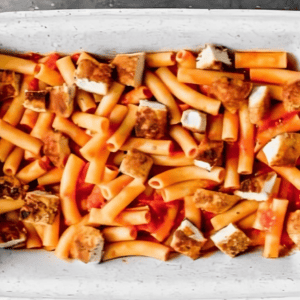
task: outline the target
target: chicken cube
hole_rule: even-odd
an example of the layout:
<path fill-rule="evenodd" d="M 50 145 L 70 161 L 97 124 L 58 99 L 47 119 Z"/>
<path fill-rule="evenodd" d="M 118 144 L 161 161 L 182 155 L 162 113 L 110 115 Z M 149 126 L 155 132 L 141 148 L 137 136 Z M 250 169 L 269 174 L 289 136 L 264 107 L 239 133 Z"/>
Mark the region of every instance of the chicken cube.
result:
<path fill-rule="evenodd" d="M 137 120 L 135 126 L 135 132 L 137 137 L 149 139 L 159 139 L 165 136 L 166 129 L 167 123 L 167 114 L 168 112 L 166 106 L 158 102 L 154 101 L 144 100 L 140 100 L 140 102 L 137 113 Z"/>
<path fill-rule="evenodd" d="M 25 99 L 23 105 L 24 107 L 37 112 L 45 112 L 47 111 L 47 107 L 49 100 L 49 91 L 44 90 L 40 91 L 27 91 L 26 89 L 25 94 Z"/>
<path fill-rule="evenodd" d="M 100 262 L 102 258 L 103 251 L 104 245 L 104 239 L 102 233 L 98 229 L 88 226 L 80 226 L 77 230 L 73 239 L 70 246 L 70 254 L 71 258 L 78 259 L 85 263 L 94 262 Z"/>
<path fill-rule="evenodd" d="M 23 199 L 25 196 L 28 186 L 26 185 L 22 185 L 20 181 L 15 177 L 11 176 L 3 176 L 1 177 L 0 178 L 0 202 L 2 198 L 3 199 L 11 199 L 16 200 Z"/>
<path fill-rule="evenodd" d="M 21 75 L 16 73 L 12 71 L 4 70 L 5 71 L 0 71 L 0 101 L 6 100 L 7 99 L 11 97 L 15 97 L 15 96 L 19 95 L 19 91 L 21 78 Z"/>
<path fill-rule="evenodd" d="M 35 190 L 37 191 L 27 192 L 25 199 L 25 204 L 20 210 L 20 218 L 21 220 L 33 223 L 42 224 L 46 225 L 47 224 L 53 224 L 55 218 L 58 213 L 60 202 L 60 198 L 57 196 L 43 191 Z"/>
<path fill-rule="evenodd" d="M 296 244 L 297 248 L 299 248 L 300 250 L 300 210 L 296 210 L 296 211 L 290 213 L 287 220 L 287 232 L 292 241 Z"/>
<path fill-rule="evenodd" d="M 201 142 L 198 148 L 198 152 L 194 160 L 194 164 L 199 167 L 203 168 L 209 171 L 211 171 L 212 168 L 220 163 L 220 160 L 222 163 L 222 155 L 224 146 L 224 142 L 222 141 L 212 141 L 205 138 Z"/>
<path fill-rule="evenodd" d="M 206 129 L 207 123 L 207 116 L 206 114 L 194 109 L 188 109 L 183 112 L 181 120 L 182 126 L 187 129 L 193 132 L 200 133 L 204 133 Z"/>
<path fill-rule="evenodd" d="M 287 84 L 283 86 L 282 94 L 283 102 L 285 110 L 290 112 L 291 111 L 300 110 L 300 81 L 296 81 L 290 84 Z"/>
<path fill-rule="evenodd" d="M 59 116 L 66 118 L 70 117 L 73 111 L 74 107 L 74 100 L 76 93 L 76 86 L 74 85 L 69 86 L 66 84 L 61 85 L 63 86 L 48 87 L 47 89 L 49 92 L 49 102 L 48 111 L 53 112 Z"/>
<path fill-rule="evenodd" d="M 298 158 L 300 155 L 300 133 L 282 133 L 273 138 L 270 142 L 266 144 L 262 150 L 263 151 L 270 166 L 279 166 L 294 167 Z"/>
<path fill-rule="evenodd" d="M 85 59 L 80 61 L 77 68 L 75 72 L 75 84 L 83 90 L 100 95 L 106 95 L 112 83 L 112 66 L 108 64 L 104 63 L 96 63 L 90 60 Z"/>
<path fill-rule="evenodd" d="M 15 223 L 17 222 L 7 221 L 1 221 L 0 224 L 0 248 L 18 248 L 24 246 L 27 238 L 27 232 L 22 223 L 21 222 Z"/>
<path fill-rule="evenodd" d="M 121 172 L 134 178 L 138 178 L 144 181 L 148 178 L 148 175 L 153 164 L 153 159 L 149 156 L 143 153 L 136 150 L 131 150 L 133 151 L 128 151 L 120 166 L 120 172 Z"/>
<path fill-rule="evenodd" d="M 186 255 L 195 260 L 195 259 L 199 258 L 200 254 L 200 250 L 207 240 L 202 234 L 198 228 L 191 223 L 188 219 L 184 219 L 181 223 L 179 227 L 175 230 L 170 246 L 176 251 L 185 255 Z"/>
<path fill-rule="evenodd" d="M 69 145 L 69 139 L 60 132 L 48 131 L 44 137 L 43 136 L 42 140 L 44 143 L 43 147 L 43 151 L 44 155 L 48 157 L 55 167 L 64 168 L 66 161 L 68 157 L 71 152 Z"/>
<path fill-rule="evenodd" d="M 235 195 L 230 195 L 225 193 L 207 190 L 200 188 L 202 189 L 197 189 L 195 193 L 194 192 L 193 200 L 195 204 L 196 207 L 201 209 L 212 213 L 219 214 L 224 212 L 231 208 L 234 205 L 240 200 L 240 197 Z"/>
<path fill-rule="evenodd" d="M 251 242 L 251 241 L 246 235 L 246 234 L 231 223 L 231 224 L 220 230 L 211 236 L 211 240 L 214 242 L 215 246 L 219 248 L 222 252 L 230 256 L 230 257 L 234 257 L 239 254 L 247 250 Z"/>
<path fill-rule="evenodd" d="M 242 182 L 241 183 L 240 190 L 234 191 L 234 194 L 244 199 L 260 201 L 264 201 L 268 200 L 271 196 L 276 183 L 277 175 L 275 172 L 268 172 L 270 173 L 263 174 L 250 179 L 247 179 Z"/>
<path fill-rule="evenodd" d="M 231 59 L 229 58 L 228 51 L 226 48 L 222 47 L 218 47 L 214 45 L 210 44 L 206 44 L 205 47 L 198 55 L 196 63 L 196 68 L 201 69 L 213 69 L 220 70 L 222 69 L 224 64 L 229 66 L 232 65 Z"/>
<path fill-rule="evenodd" d="M 233 114 L 237 112 L 243 102 L 249 95 L 252 89 L 252 83 L 248 82 L 244 82 L 243 80 L 230 78 L 226 77 L 223 77 L 213 82 L 212 86 L 211 91 L 217 98 L 217 99 L 221 101 L 224 106 L 229 112 Z"/>
<path fill-rule="evenodd" d="M 145 62 L 145 53 L 135 53 L 133 54 L 119 54 L 113 59 L 112 63 L 116 68 L 118 79 L 120 83 L 128 86 L 137 87 L 141 86 L 144 68 Z"/>
<path fill-rule="evenodd" d="M 249 111 L 249 115 L 250 121 L 252 124 L 256 124 L 264 118 L 270 107 L 270 99 L 269 88 L 266 86 L 257 86 L 255 87 L 254 87 L 249 97 L 249 105 L 248 103 Z"/>

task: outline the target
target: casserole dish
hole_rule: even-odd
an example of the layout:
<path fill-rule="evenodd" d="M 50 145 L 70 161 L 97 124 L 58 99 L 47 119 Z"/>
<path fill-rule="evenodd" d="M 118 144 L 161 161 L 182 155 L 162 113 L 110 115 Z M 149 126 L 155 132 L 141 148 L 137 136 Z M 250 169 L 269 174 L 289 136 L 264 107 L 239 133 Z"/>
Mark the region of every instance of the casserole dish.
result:
<path fill-rule="evenodd" d="M 300 255 L 295 253 L 287 257 L 275 260 L 263 259 L 259 251 L 240 256 L 233 260 L 220 253 L 193 262 L 188 258 L 180 256 L 165 263 L 145 258 L 130 258 L 122 261 L 118 260 L 99 265 L 86 265 L 76 262 L 70 264 L 60 261 L 50 253 L 41 251 L 6 251 L 0 250 L 0 295 L 4 297 L 51 298 L 76 298 L 80 299 L 102 297 L 102 299 L 175 299 L 184 297 L 188 299 L 200 299 L 262 297 L 268 298 L 295 296 L 299 294 L 300 272 L 298 266 L 300 262 Z M 300 61 L 300 50 L 297 42 L 298 38 L 299 14 L 295 12 L 179 10 L 75 10 L 73 11 L 58 11 L 7 13 L 1 15 L 0 45 L 1 51 L 15 52 L 33 51 L 44 53 L 54 50 L 65 53 L 83 50 L 103 56 L 111 56 L 115 53 L 128 52 L 170 50 L 179 50 L 185 48 L 196 49 L 206 43 L 213 43 L 236 49 L 267 49 L 288 51 L 296 61 Z"/>

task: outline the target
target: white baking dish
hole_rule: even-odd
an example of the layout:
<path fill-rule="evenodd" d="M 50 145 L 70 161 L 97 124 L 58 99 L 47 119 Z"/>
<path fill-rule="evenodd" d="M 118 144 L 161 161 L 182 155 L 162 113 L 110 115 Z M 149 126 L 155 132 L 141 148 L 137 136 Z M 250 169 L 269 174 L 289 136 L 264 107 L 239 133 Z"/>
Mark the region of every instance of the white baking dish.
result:
<path fill-rule="evenodd" d="M 102 264 L 86 265 L 79 262 L 69 263 L 57 260 L 51 253 L 40 251 L 10 251 L 0 250 L 0 297 L 40 298 L 117 299 L 180 299 L 251 298 L 298 297 L 300 293 L 300 253 L 274 260 L 262 258 L 260 250 L 231 259 L 220 252 L 209 257 L 194 261 L 182 256 L 166 263 L 146 258 L 129 258 L 125 260 L 116 260 Z M 12 51 L 38 51 L 43 53 L 51 51 L 70 52 L 82 49 L 102 55 L 110 55 L 117 52 L 131 52 L 143 50 L 152 51 L 169 49 L 196 48 L 208 42 L 220 44 L 235 49 L 265 48 L 289 51 L 300 61 L 300 12 L 257 11 L 159 10 L 150 10 L 100 10 L 44 11 L 9 13 L 2 13 L 0 20 L 0 49 Z"/>

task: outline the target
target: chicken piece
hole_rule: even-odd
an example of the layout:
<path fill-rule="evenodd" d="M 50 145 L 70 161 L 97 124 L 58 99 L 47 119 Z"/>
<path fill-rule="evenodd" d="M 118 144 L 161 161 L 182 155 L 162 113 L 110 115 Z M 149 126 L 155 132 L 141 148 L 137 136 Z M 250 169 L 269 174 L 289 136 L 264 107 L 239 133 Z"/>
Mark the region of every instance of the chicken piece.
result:
<path fill-rule="evenodd" d="M 218 248 L 224 253 L 230 256 L 230 257 L 234 257 L 242 252 L 246 251 L 249 246 L 251 242 L 251 241 L 246 235 L 246 234 L 231 223 L 231 224 L 220 230 L 218 232 L 211 236 L 211 239 Z"/>
<path fill-rule="evenodd" d="M 148 175 L 153 164 L 153 159 L 149 156 L 143 153 L 136 150 L 131 150 L 133 151 L 128 151 L 120 166 L 120 172 L 121 172 L 134 178 L 138 178 L 144 181 L 148 178 Z"/>
<path fill-rule="evenodd" d="M 75 72 L 75 84 L 83 90 L 93 93 L 101 95 L 106 95 L 112 83 L 112 69 L 111 65 L 103 63 L 96 63 L 90 60 L 85 59 L 80 61 L 77 68 Z"/>
<path fill-rule="evenodd" d="M 228 210 L 240 200 L 240 197 L 235 195 L 231 195 L 224 193 L 213 191 L 207 190 L 200 188 L 202 189 L 197 189 L 193 197 L 193 201 L 194 201 L 196 207 L 201 209 L 212 213 L 219 214 L 224 212 Z"/>
<path fill-rule="evenodd" d="M 167 125 L 167 114 L 168 112 L 166 106 L 156 101 L 140 100 L 140 102 L 137 113 L 137 120 L 135 126 L 135 132 L 137 137 L 149 139 L 159 139 L 165 136 L 166 129 Z"/>
<path fill-rule="evenodd" d="M 47 89 L 49 92 L 49 102 L 48 111 L 52 112 L 58 115 L 59 116 L 66 118 L 70 117 L 73 111 L 74 107 L 74 100 L 76 93 L 76 86 L 74 85 L 69 86 L 66 84 L 61 85 L 63 86 L 47 87 Z"/>
<path fill-rule="evenodd" d="M 260 201 L 264 201 L 268 200 L 271 196 L 276 182 L 277 176 L 278 175 L 274 172 L 270 172 L 270 173 L 263 174 L 250 179 L 247 179 L 242 182 L 241 183 L 240 190 L 234 191 L 234 194 L 244 199 Z"/>
<path fill-rule="evenodd" d="M 282 94 L 283 102 L 285 110 L 289 112 L 291 111 L 300 110 L 300 81 L 295 81 L 295 82 L 283 86 Z"/>
<path fill-rule="evenodd" d="M 133 54 L 119 54 L 113 59 L 112 63 L 116 68 L 118 79 L 120 83 L 128 86 L 137 87 L 141 86 L 144 68 L 145 62 L 145 53 L 135 53 Z"/>
<path fill-rule="evenodd" d="M 207 240 L 202 234 L 198 228 L 191 223 L 188 219 L 184 219 L 180 225 L 175 231 L 170 245 L 174 250 L 185 255 L 186 255 L 195 260 L 195 259 L 199 258 L 200 254 L 200 250 Z"/>
<path fill-rule="evenodd" d="M 17 222 L 7 221 L 1 221 L 0 224 L 0 248 L 16 248 L 23 247 L 25 244 L 27 237 L 27 232 L 22 223 L 21 222 L 15 223 Z"/>
<path fill-rule="evenodd" d="M 78 259 L 85 263 L 94 262 L 100 262 L 102 258 L 104 243 L 104 239 L 102 233 L 98 229 L 88 226 L 80 226 L 77 230 L 72 242 L 70 246 L 70 254 L 71 258 Z"/>
<path fill-rule="evenodd" d="M 294 167 L 298 158 L 300 155 L 300 133 L 283 133 L 278 135 L 274 138 L 267 144 L 266 144 L 262 150 L 263 151 L 270 166 L 279 166 Z"/>
<path fill-rule="evenodd" d="M 296 211 L 290 213 L 287 220 L 287 232 L 292 241 L 296 244 L 297 248 L 299 248 L 300 250 L 300 210 L 296 210 Z"/>
<path fill-rule="evenodd" d="M 69 145 L 69 139 L 60 132 L 48 131 L 44 137 L 43 136 L 42 140 L 44 143 L 43 147 L 43 151 L 44 155 L 48 157 L 55 167 L 64 168 L 66 161 L 68 157 L 71 152 Z"/>
<path fill-rule="evenodd" d="M 187 129 L 193 132 L 200 133 L 204 133 L 206 129 L 207 123 L 207 114 L 204 113 L 194 109 L 188 109 L 183 112 L 181 119 L 182 126 Z"/>
<path fill-rule="evenodd" d="M 194 160 L 194 164 L 199 167 L 203 168 L 209 171 L 215 166 L 219 164 L 222 159 L 222 155 L 224 146 L 224 142 L 222 141 L 212 141 L 205 138 L 201 142 L 198 148 L 198 152 Z"/>
<path fill-rule="evenodd" d="M 15 177 L 11 176 L 3 176 L 1 177 L 0 178 L 0 202 L 2 198 L 3 199 L 19 200 L 24 198 L 28 187 L 27 185 L 22 185 L 20 181 Z"/>
<path fill-rule="evenodd" d="M 45 90 L 41 90 L 43 91 L 25 91 L 25 99 L 23 105 L 24 107 L 37 112 L 46 112 L 49 100 L 49 91 Z"/>
<path fill-rule="evenodd" d="M 205 47 L 198 55 L 196 63 L 196 68 L 201 69 L 211 69 L 220 70 L 222 69 L 224 64 L 229 66 L 233 64 L 232 63 L 229 57 L 228 53 L 228 49 L 210 44 L 206 44 Z"/>
<path fill-rule="evenodd" d="M 213 82 L 211 91 L 217 98 L 217 99 L 221 101 L 224 106 L 229 112 L 234 114 L 240 107 L 243 102 L 249 95 L 252 89 L 252 83 L 248 82 L 244 82 L 243 80 L 230 78 L 226 77 L 223 77 Z"/>
<path fill-rule="evenodd" d="M 19 95 L 20 83 L 21 79 L 21 75 L 16 73 L 12 71 L 4 70 L 5 71 L 0 71 L 0 101 L 3 101 L 11 97 L 14 97 Z"/>
<path fill-rule="evenodd" d="M 26 194 L 24 206 L 20 210 L 20 219 L 28 222 L 40 224 L 53 224 L 55 218 L 57 214 L 59 209 L 60 199 L 58 196 L 42 191 L 37 190 L 35 191 L 29 192 Z"/>
<path fill-rule="evenodd" d="M 253 124 L 258 124 L 258 122 L 262 120 L 268 111 L 270 107 L 270 99 L 269 88 L 266 86 L 257 86 L 255 87 L 254 87 L 249 97 L 249 105 L 248 103 L 249 110 L 249 114 L 250 122 Z"/>

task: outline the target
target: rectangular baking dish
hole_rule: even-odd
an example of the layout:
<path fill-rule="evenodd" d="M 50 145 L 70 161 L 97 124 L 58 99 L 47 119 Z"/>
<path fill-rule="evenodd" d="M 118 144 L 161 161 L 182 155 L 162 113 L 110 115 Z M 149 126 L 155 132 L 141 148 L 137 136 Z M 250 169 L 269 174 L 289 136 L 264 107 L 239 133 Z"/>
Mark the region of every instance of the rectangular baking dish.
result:
<path fill-rule="evenodd" d="M 297 297 L 300 293 L 300 253 L 295 253 L 287 257 L 273 260 L 262 258 L 260 250 L 232 259 L 219 252 L 209 257 L 194 261 L 182 256 L 164 263 L 153 259 L 136 257 L 116 260 L 102 264 L 85 265 L 79 262 L 68 263 L 58 260 L 52 253 L 41 251 L 10 251 L 0 250 L 0 299 L 12 298 L 99 299 L 210 299 Z M 289 11 L 189 10 L 170 9 L 116 10 L 78 10 L 2 13 L 0 20 L 0 51 L 18 52 L 33 51 L 44 53 L 50 51 L 69 52 L 84 50 L 104 56 L 109 56 L 121 52 L 176 50 L 184 48 L 196 49 L 207 43 L 214 43 L 235 49 L 264 49 L 283 50 L 292 53 L 289 59 L 300 61 L 300 12 Z"/>

